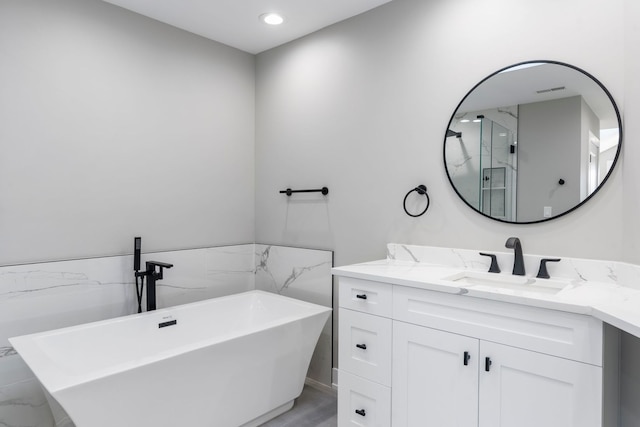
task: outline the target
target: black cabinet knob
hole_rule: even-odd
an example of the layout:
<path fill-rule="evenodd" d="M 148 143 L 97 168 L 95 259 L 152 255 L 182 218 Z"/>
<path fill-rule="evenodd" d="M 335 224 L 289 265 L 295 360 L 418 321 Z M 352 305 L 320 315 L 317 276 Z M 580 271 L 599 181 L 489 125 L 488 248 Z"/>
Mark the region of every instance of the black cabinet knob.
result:
<path fill-rule="evenodd" d="M 490 367 L 492 363 L 490 357 L 486 357 L 485 360 L 485 371 L 489 372 L 490 371 Z"/>
<path fill-rule="evenodd" d="M 365 300 L 367 299 L 367 295 L 365 294 L 358 294 L 357 293 L 356 298 Z"/>
<path fill-rule="evenodd" d="M 356 408 L 355 413 L 364 417 L 366 416 L 366 414 L 365 409 L 357 409 Z"/>
<path fill-rule="evenodd" d="M 470 358 L 469 352 L 467 351 L 465 351 L 463 357 L 463 363 L 466 367 L 467 366 Z"/>
<path fill-rule="evenodd" d="M 366 350 L 367 348 L 366 344 L 356 344 L 356 347 L 362 349 L 362 350 Z"/>

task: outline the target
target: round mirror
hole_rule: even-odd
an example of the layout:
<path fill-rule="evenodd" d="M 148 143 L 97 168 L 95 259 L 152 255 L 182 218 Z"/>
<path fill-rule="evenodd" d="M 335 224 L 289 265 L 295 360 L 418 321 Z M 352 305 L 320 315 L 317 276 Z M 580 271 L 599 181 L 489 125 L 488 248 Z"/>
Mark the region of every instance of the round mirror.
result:
<path fill-rule="evenodd" d="M 587 201 L 607 180 L 619 156 L 622 138 L 621 117 L 612 96 L 600 82 L 588 73 L 574 66 L 554 61 L 532 61 L 518 64 L 499 70 L 478 83 L 460 102 L 449 123 L 444 140 L 444 161 L 449 180 L 458 195 L 474 210 L 495 220 L 512 223 L 536 223 L 559 217 L 575 209 Z"/>

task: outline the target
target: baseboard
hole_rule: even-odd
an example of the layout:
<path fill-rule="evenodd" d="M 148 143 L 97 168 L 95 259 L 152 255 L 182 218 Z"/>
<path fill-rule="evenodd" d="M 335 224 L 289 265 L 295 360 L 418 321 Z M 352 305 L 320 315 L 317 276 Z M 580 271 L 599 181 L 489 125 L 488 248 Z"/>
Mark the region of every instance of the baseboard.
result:
<path fill-rule="evenodd" d="M 337 389 L 333 386 L 334 385 L 330 386 L 308 377 L 305 380 L 305 384 L 311 387 L 329 394 L 337 394 Z"/>

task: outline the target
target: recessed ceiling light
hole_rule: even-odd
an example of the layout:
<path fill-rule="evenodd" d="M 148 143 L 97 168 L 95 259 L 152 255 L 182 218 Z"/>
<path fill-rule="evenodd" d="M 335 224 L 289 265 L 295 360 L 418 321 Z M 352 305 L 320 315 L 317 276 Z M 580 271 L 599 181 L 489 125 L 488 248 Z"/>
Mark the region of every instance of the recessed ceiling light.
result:
<path fill-rule="evenodd" d="M 279 25 L 283 23 L 284 22 L 284 18 L 280 15 L 276 13 L 267 13 L 260 15 L 260 20 L 269 25 Z"/>
<path fill-rule="evenodd" d="M 461 123 L 467 123 L 471 121 L 468 119 L 463 119 L 462 118 Z"/>

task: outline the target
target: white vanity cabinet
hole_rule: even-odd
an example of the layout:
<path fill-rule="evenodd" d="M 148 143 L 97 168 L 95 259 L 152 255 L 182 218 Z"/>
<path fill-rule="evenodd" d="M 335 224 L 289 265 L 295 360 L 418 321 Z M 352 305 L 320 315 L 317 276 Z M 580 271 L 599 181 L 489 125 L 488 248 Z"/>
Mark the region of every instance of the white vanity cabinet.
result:
<path fill-rule="evenodd" d="M 599 427 L 603 425 L 603 323 L 589 316 L 364 280 L 340 277 L 338 426 L 412 427 L 417 426 L 454 427 Z"/>

